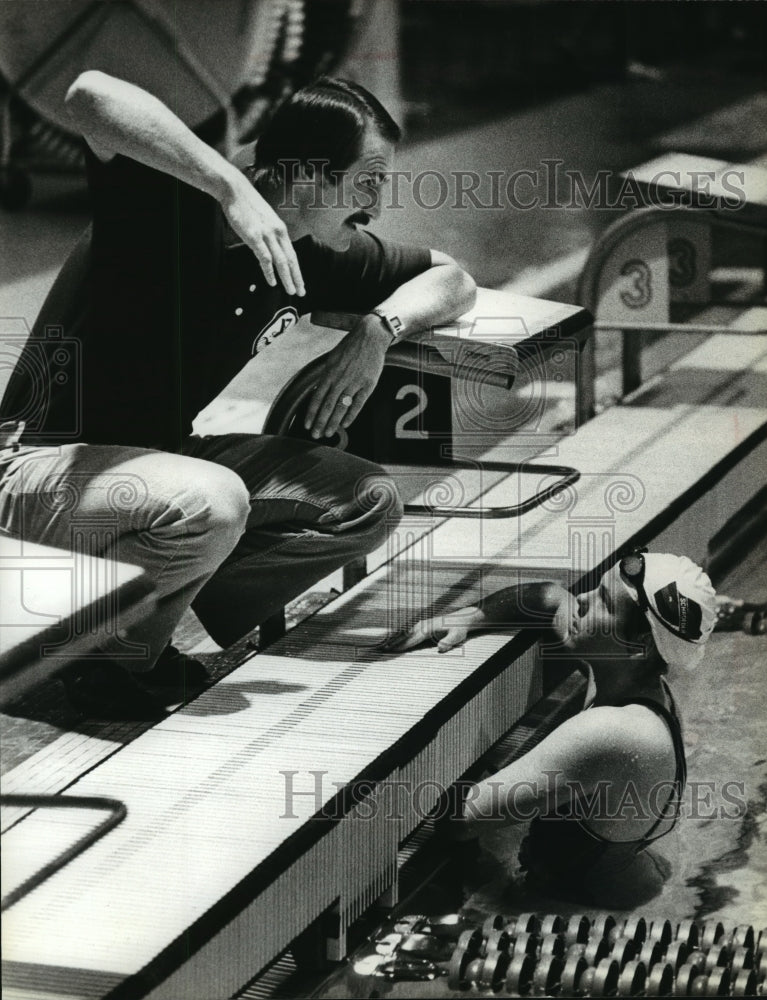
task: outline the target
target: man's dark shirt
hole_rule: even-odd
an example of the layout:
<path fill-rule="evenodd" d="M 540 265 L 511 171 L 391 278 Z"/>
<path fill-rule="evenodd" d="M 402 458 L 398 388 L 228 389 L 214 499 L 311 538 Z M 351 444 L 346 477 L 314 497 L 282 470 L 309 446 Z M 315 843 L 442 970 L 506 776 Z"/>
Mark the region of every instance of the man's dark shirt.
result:
<path fill-rule="evenodd" d="M 120 155 L 103 165 L 89 150 L 86 158 L 93 211 L 92 236 L 85 234 L 52 287 L 10 380 L 2 405 L 3 419 L 26 419 L 25 444 L 101 443 L 131 445 L 177 451 L 191 431 L 193 419 L 255 355 L 304 314 L 316 308 L 363 313 L 388 297 L 396 288 L 430 266 L 429 250 L 387 243 L 367 232 L 355 234 L 348 252 L 336 252 L 307 236 L 294 244 L 306 286 L 306 297 L 289 296 L 282 288 L 267 285 L 253 252 L 243 245 L 226 248 L 224 217 L 215 199 L 163 173 Z"/>

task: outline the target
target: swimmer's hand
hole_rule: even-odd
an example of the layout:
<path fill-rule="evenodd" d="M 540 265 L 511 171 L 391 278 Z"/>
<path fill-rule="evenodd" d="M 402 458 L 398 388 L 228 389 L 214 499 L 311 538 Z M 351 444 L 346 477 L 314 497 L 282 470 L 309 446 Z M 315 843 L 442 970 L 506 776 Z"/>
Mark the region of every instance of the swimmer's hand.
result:
<path fill-rule="evenodd" d="M 277 276 L 289 295 L 305 296 L 305 289 L 298 260 L 285 224 L 243 174 L 232 175 L 220 203 L 229 225 L 255 255 L 268 285 L 277 286 Z"/>
<path fill-rule="evenodd" d="M 387 653 L 397 653 L 407 651 L 430 641 L 437 643 L 438 652 L 444 653 L 464 643 L 471 631 L 479 629 L 488 624 L 484 613 L 479 607 L 468 607 L 443 615 L 421 620 L 409 628 L 391 636 L 378 647 L 381 651 Z"/>

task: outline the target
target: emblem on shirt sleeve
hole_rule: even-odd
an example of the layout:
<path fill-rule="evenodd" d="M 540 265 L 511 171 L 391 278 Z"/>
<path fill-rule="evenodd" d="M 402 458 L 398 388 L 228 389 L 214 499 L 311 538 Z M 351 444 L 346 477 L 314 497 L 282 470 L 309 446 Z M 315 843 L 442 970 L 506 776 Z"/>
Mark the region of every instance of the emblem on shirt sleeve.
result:
<path fill-rule="evenodd" d="M 251 355 L 255 356 L 262 351 L 287 330 L 296 324 L 298 320 L 298 311 L 293 307 L 284 307 L 278 311 L 256 336 L 252 344 Z"/>

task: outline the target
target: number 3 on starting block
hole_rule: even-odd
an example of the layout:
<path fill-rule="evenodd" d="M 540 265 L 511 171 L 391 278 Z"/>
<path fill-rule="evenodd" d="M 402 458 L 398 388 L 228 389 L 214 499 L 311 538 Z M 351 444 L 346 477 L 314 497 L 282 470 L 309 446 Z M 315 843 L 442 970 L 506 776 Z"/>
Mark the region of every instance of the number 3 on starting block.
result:
<path fill-rule="evenodd" d="M 622 239 L 602 265 L 599 281 L 597 303 L 597 317 L 602 327 L 614 322 L 616 329 L 640 328 L 644 324 L 665 324 L 671 321 L 670 309 L 672 303 L 707 303 L 710 297 L 711 239 L 709 227 L 680 217 L 680 213 L 670 213 L 668 220 L 649 224 Z"/>
<path fill-rule="evenodd" d="M 668 322 L 670 300 L 666 224 L 660 222 L 648 226 L 622 240 L 602 266 L 597 297 L 597 316 L 601 324 L 615 323 L 617 329 L 626 329 L 635 324 Z"/>
<path fill-rule="evenodd" d="M 710 273 L 712 265 L 711 230 L 709 226 L 684 220 L 677 214 L 669 219 L 667 226 L 667 246 L 669 266 L 669 277 L 671 301 L 701 304 L 707 304 L 711 298 Z"/>

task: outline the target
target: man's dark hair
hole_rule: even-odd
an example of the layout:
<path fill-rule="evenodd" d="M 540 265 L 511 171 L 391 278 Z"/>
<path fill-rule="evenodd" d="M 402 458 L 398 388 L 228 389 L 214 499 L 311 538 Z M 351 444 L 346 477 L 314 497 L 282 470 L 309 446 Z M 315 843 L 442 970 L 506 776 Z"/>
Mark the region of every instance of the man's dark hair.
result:
<path fill-rule="evenodd" d="M 347 170 L 359 157 L 366 128 L 371 124 L 383 139 L 396 144 L 401 138 L 401 130 L 377 98 L 359 84 L 340 78 L 321 77 L 311 84 L 299 90 L 277 108 L 257 142 L 253 172 L 265 172 L 270 181 L 275 182 L 283 178 L 286 166 L 290 175 L 291 165 L 299 164 L 311 171 L 313 161 L 320 165 L 324 177 L 333 181 L 333 174 Z"/>

